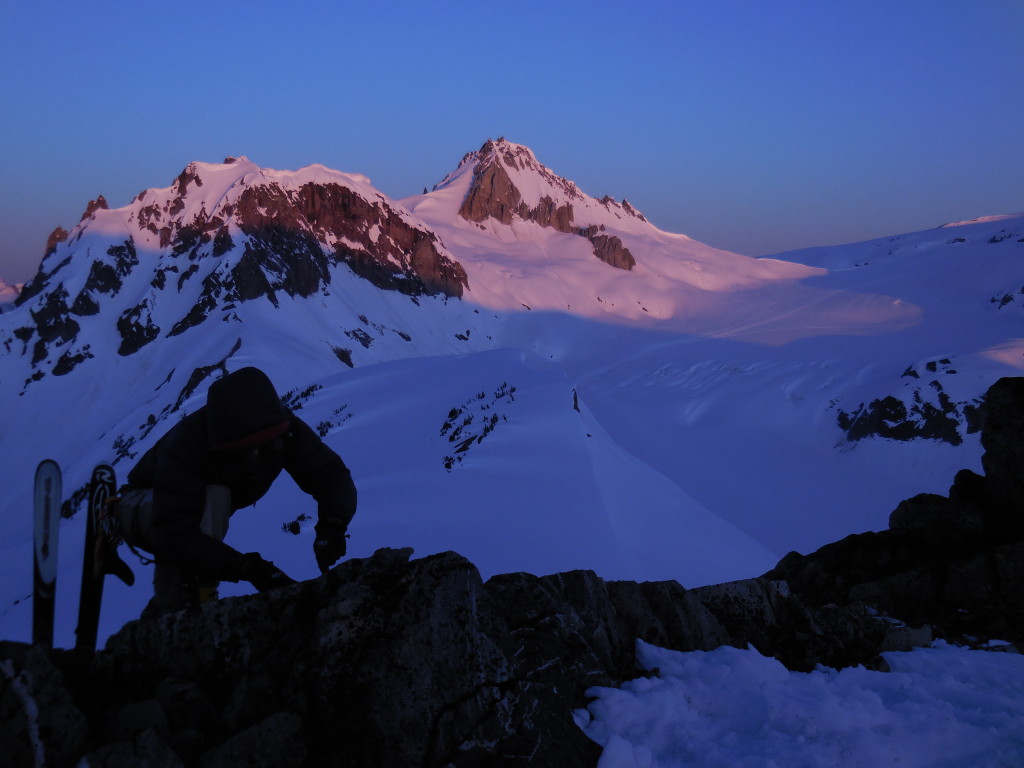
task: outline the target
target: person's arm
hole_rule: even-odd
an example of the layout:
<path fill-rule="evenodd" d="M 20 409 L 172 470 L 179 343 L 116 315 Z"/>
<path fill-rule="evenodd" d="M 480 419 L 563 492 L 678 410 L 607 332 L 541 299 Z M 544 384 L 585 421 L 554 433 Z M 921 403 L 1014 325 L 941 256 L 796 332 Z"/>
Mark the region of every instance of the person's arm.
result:
<path fill-rule="evenodd" d="M 357 504 L 357 492 L 349 470 L 339 455 L 323 442 L 317 434 L 302 420 L 292 415 L 291 433 L 286 446 L 285 468 L 301 489 L 313 497 L 318 502 L 318 521 L 315 527 L 317 534 L 313 549 L 322 572 L 346 553 L 346 531 L 355 513 Z"/>

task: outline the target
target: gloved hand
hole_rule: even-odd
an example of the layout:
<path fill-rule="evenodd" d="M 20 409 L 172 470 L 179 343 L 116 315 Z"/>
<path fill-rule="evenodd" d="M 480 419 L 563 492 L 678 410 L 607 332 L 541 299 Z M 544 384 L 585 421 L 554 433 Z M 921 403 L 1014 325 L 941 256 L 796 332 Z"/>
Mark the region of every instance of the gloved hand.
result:
<path fill-rule="evenodd" d="M 316 526 L 317 534 L 313 546 L 314 554 L 321 573 L 324 573 L 346 553 L 346 527 L 342 524 L 321 522 Z"/>
<path fill-rule="evenodd" d="M 265 560 L 257 553 L 248 553 L 243 555 L 241 568 L 239 573 L 240 579 L 251 583 L 258 591 L 262 592 L 297 583 L 271 562 Z"/>

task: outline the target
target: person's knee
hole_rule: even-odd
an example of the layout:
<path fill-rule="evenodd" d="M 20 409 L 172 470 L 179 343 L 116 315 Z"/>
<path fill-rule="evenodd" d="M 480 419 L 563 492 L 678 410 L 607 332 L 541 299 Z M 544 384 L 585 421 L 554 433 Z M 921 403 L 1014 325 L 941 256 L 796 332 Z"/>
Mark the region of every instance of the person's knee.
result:
<path fill-rule="evenodd" d="M 219 485 L 207 485 L 205 489 L 206 493 L 204 513 L 201 524 L 202 532 L 218 540 L 223 540 L 227 532 L 229 519 L 232 511 L 231 491 L 227 486 Z"/>

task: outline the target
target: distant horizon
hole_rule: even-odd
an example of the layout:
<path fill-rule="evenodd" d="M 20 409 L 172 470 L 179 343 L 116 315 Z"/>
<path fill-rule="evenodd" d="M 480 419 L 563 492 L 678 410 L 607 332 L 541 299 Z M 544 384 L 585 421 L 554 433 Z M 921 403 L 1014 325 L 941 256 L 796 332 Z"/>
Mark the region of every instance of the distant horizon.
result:
<path fill-rule="evenodd" d="M 6 109 L 0 128 L 0 281 L 22 283 L 37 271 L 50 231 L 75 226 L 88 201 L 102 194 L 113 208 L 125 206 L 143 189 L 166 187 L 188 163 L 244 154 L 263 167 L 291 170 L 314 163 L 367 176 L 378 190 L 397 200 L 430 188 L 487 139 L 502 136 L 531 148 L 541 163 L 595 197 L 625 198 L 658 227 L 737 254 L 764 256 L 914 232 L 957 221 L 1024 211 L 1024 154 L 1019 149 L 1024 107 L 1024 4 L 1013 0 L 980 0 L 967 11 L 955 0 L 893 4 L 872 0 L 852 6 L 785 0 L 770 5 L 747 0 L 680 3 L 651 0 L 627 7 L 605 0 L 569 0 L 554 5 L 527 0 L 513 7 L 470 5 L 462 0 L 428 6 L 404 0 L 361 8 L 315 0 L 287 10 L 263 0 L 226 0 L 211 7 L 193 0 L 145 12 L 123 0 L 107 2 L 102 13 L 68 0 L 11 5 L 0 33 L 0 98 Z"/>

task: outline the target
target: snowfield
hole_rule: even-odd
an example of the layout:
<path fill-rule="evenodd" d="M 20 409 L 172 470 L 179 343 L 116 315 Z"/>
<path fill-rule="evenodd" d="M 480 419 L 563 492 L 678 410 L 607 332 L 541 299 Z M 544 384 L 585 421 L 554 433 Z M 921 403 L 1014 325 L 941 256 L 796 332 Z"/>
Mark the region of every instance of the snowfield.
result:
<path fill-rule="evenodd" d="M 856 668 L 796 673 L 752 650 L 724 647 L 708 652 L 677 653 L 638 642 L 638 661 L 657 676 L 636 679 L 618 689 L 594 688 L 588 694 L 596 698 L 575 716 L 586 733 L 605 748 L 597 768 L 861 768 L 1010 768 L 1024 763 L 1024 655 L 958 648 L 939 642 L 930 648 L 884 655 L 891 671 L 879 672 Z"/>

